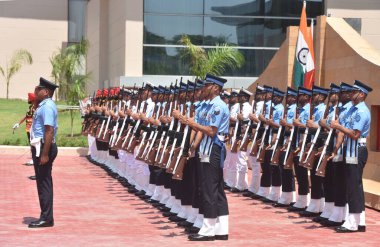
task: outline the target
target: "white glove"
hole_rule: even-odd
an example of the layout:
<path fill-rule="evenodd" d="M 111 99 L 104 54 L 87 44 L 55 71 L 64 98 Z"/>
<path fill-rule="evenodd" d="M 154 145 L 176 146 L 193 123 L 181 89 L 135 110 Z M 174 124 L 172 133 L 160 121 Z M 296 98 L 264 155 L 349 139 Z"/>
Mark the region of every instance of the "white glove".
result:
<path fill-rule="evenodd" d="M 19 128 L 19 123 L 15 123 L 17 124 L 14 124 L 13 129 L 15 129 Z"/>

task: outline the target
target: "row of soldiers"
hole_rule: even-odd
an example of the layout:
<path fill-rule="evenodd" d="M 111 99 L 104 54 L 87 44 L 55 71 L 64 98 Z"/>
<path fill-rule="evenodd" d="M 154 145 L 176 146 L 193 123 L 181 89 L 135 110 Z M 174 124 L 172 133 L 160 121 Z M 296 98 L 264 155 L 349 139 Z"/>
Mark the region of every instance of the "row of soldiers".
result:
<path fill-rule="evenodd" d="M 98 91 L 92 99 L 83 123 L 83 134 L 88 135 L 92 161 L 101 165 L 133 193 L 160 209 L 171 220 L 186 228 L 190 240 L 199 241 L 221 239 L 228 240 L 228 203 L 223 189 L 227 188 L 236 193 L 243 192 L 244 196 L 270 203 L 275 207 L 287 207 L 289 211 L 299 212 L 301 216 L 309 217 L 325 226 L 337 226 L 337 232 L 365 231 L 364 212 L 364 199 L 361 176 L 367 158 L 365 141 L 369 131 L 370 115 L 363 101 L 372 89 L 358 80 L 352 86 L 342 82 L 340 86 L 332 84 L 329 89 L 314 86 L 312 90 L 300 87 L 297 91 L 288 87 L 286 92 L 266 85 L 256 87 L 254 94 L 247 90 L 222 91 L 225 79 L 207 74 L 206 79 L 163 87 L 154 87 L 150 82 L 137 89 L 128 90 L 123 88 Z M 248 168 L 253 172 L 248 184 Z M 295 180 L 298 184 L 297 197 L 295 191 Z"/>

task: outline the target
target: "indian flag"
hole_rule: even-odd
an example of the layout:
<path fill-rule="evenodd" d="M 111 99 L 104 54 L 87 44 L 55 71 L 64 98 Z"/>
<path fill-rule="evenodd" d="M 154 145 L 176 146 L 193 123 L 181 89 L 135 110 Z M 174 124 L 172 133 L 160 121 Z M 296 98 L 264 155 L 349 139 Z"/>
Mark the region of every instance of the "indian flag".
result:
<path fill-rule="evenodd" d="M 307 28 L 306 5 L 306 1 L 304 1 L 301 16 L 299 31 L 296 50 L 296 54 L 294 66 L 294 84 L 295 88 L 302 86 L 311 89 L 314 82 L 315 68 L 314 61 L 313 40 L 312 35 L 310 30 L 309 32 Z"/>

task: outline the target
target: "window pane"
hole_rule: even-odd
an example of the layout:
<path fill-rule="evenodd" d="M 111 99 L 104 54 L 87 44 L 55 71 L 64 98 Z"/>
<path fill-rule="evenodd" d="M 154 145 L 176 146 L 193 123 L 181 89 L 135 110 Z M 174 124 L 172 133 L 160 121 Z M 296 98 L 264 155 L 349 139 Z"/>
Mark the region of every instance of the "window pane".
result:
<path fill-rule="evenodd" d="M 84 36 L 85 13 L 86 8 L 87 0 L 70 0 L 68 3 L 69 7 L 68 16 L 69 21 L 68 22 L 68 42 L 80 42 Z"/>
<path fill-rule="evenodd" d="M 149 0 L 145 0 L 144 3 L 144 12 L 157 13 L 175 13 L 196 14 L 203 14 L 203 0 Z"/>
<path fill-rule="evenodd" d="M 273 19 L 267 18 L 265 19 L 264 32 L 264 46 L 267 47 L 280 47 L 286 37 L 286 31 L 288 26 L 298 26 L 300 21 L 299 19 Z"/>
<path fill-rule="evenodd" d="M 189 65 L 184 64 L 180 58 L 180 53 L 181 48 L 163 47 L 144 47 L 143 54 L 144 59 L 143 64 L 143 74 L 152 75 L 188 75 L 189 73 L 188 71 Z"/>
<path fill-rule="evenodd" d="M 147 15 L 147 13 L 144 17 L 144 44 L 178 44 L 178 40 L 180 39 L 183 34 L 187 34 L 191 39 L 194 44 L 202 44 L 203 36 L 202 32 L 202 28 L 203 24 L 202 17 L 178 16 L 165 16 Z"/>
<path fill-rule="evenodd" d="M 295 17 L 300 17 L 302 9 L 303 4 L 303 0 L 265 0 L 265 16 L 274 16 Z M 307 1 L 307 17 L 310 18 L 310 17 L 314 18 L 317 16 L 324 14 L 324 0 L 314 0 L 312 1 Z"/>
<path fill-rule="evenodd" d="M 235 45 L 240 46 L 263 46 L 263 29 L 264 19 L 260 18 L 242 18 L 220 17 L 205 17 L 204 38 L 204 43 L 207 45 L 214 45 L 217 43 L 226 43 Z"/>
<path fill-rule="evenodd" d="M 236 70 L 232 70 L 228 69 L 224 74 L 224 76 L 243 76 L 256 77 L 260 75 L 264 70 L 276 52 L 276 50 L 247 50 L 241 49 L 240 52 L 244 55 L 245 59 L 245 63 L 242 68 Z"/>
<path fill-rule="evenodd" d="M 264 7 L 263 6 L 264 0 L 209 0 L 205 0 L 205 14 L 221 15 L 225 15 L 248 16 L 252 16 L 263 15 L 264 11 Z"/>
<path fill-rule="evenodd" d="M 180 53 L 183 48 L 161 47 L 144 47 L 144 64 L 143 73 L 149 75 L 189 75 L 189 64 L 180 59 Z M 246 76 L 255 77 L 260 75 L 269 63 L 277 50 L 256 50 L 240 49 L 245 58 L 245 63 L 242 68 L 234 70 L 228 69 L 223 74 L 223 76 Z"/>

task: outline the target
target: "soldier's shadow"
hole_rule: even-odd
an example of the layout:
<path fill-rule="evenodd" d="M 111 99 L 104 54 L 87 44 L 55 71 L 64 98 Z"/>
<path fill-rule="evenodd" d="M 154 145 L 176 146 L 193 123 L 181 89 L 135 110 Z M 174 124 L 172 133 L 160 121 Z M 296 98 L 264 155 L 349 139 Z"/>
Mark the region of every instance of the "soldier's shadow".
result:
<path fill-rule="evenodd" d="M 32 222 L 35 221 L 39 220 L 37 219 L 39 218 L 31 217 L 23 217 L 23 219 L 22 223 L 28 225 Z"/>

